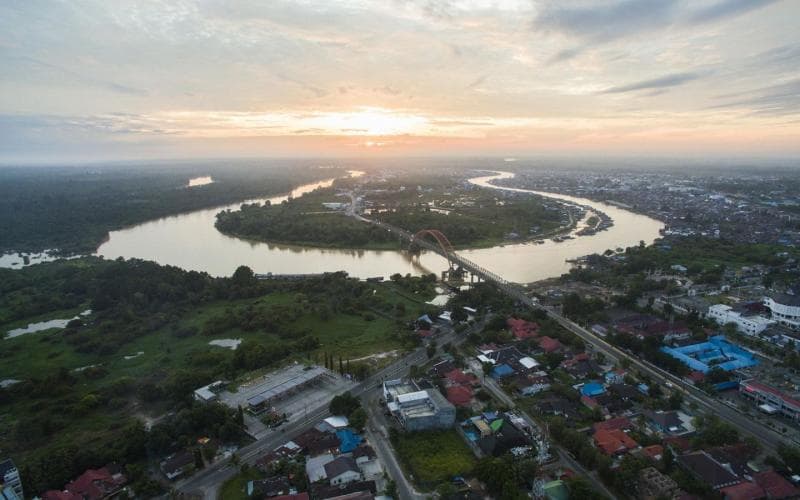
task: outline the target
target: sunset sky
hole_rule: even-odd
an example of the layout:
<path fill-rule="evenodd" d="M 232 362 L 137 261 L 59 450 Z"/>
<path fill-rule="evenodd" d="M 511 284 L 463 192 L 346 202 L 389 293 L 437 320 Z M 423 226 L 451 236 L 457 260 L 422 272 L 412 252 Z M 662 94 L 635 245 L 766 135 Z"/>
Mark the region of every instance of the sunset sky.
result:
<path fill-rule="evenodd" d="M 169 158 L 288 156 L 438 155 L 522 156 L 527 155 L 798 156 L 800 145 L 800 1 L 740 0 L 448 0 L 257 0 L 247 1 L 3 0 L 0 11 L 0 162 Z"/>

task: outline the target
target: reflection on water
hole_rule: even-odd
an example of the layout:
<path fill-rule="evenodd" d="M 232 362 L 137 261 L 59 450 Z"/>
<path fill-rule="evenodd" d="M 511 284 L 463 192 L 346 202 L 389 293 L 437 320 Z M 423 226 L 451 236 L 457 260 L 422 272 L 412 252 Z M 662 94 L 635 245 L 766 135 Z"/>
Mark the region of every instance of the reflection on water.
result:
<path fill-rule="evenodd" d="M 227 236 L 214 228 L 215 214 L 224 209 L 237 210 L 241 203 L 231 205 L 153 220 L 127 229 L 111 232 L 109 239 L 98 249 L 97 254 L 111 259 L 119 257 L 147 259 L 192 270 L 204 271 L 216 276 L 230 276 L 239 265 L 247 265 L 257 273 L 292 274 L 317 273 L 342 270 L 355 277 L 389 276 L 394 273 L 408 274 L 438 273 L 447 268 L 446 260 L 435 254 L 425 253 L 414 257 L 405 252 L 393 251 L 325 249 L 249 241 Z M 607 249 L 636 245 L 642 240 L 649 244 L 657 237 L 662 226 L 659 221 L 609 205 L 571 196 L 495 186 L 489 181 L 513 177 L 509 172 L 471 179 L 471 183 L 487 188 L 532 193 L 592 207 L 609 215 L 615 223 L 611 228 L 591 236 L 577 237 L 558 244 L 547 240 L 544 244 L 512 244 L 499 247 L 462 251 L 465 257 L 511 281 L 528 282 L 558 276 L 570 269 L 566 260 L 593 253 L 601 253 Z M 317 188 L 331 186 L 333 178 L 299 187 L 289 194 L 268 199 L 272 203 L 279 203 L 290 197 L 298 197 Z M 248 200 L 244 203 L 261 202 L 265 200 Z M 355 177 L 363 173 L 350 173 Z"/>
<path fill-rule="evenodd" d="M 193 187 L 206 185 L 211 184 L 215 182 L 211 176 L 203 176 L 201 177 L 197 177 L 190 179 L 186 187 Z"/>

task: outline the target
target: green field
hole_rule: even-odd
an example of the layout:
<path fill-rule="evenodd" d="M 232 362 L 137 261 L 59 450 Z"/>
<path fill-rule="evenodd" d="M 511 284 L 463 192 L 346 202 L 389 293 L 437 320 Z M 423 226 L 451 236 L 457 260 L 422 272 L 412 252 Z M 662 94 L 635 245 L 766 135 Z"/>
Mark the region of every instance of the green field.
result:
<path fill-rule="evenodd" d="M 263 479 L 263 474 L 256 470 L 252 469 L 244 472 L 241 472 L 234 477 L 225 482 L 222 486 L 218 494 L 218 498 L 221 500 L 248 500 L 249 498 L 246 492 L 246 488 L 248 481 L 254 480 Z"/>
<path fill-rule="evenodd" d="M 0 391 L 0 421 L 6 431 L 0 433 L 0 447 L 21 466 L 38 463 L 41 458 L 82 450 L 106 449 L 112 451 L 117 434 L 132 418 L 149 421 L 191 400 L 191 391 L 218 378 L 238 382 L 296 360 L 321 364 L 325 356 L 346 361 L 380 353 L 411 348 L 419 341 L 408 326 L 413 319 L 436 308 L 424 303 L 435 295 L 433 278 L 403 278 L 380 284 L 364 283 L 338 274 L 306 281 L 259 281 L 246 277 L 221 279 L 139 261 L 118 262 L 89 259 L 38 265 L 19 271 L 0 271 L 0 332 L 42 320 L 71 317 L 89 307 L 95 312 L 84 318 L 84 324 L 62 329 L 53 329 L 0 340 L 0 380 L 13 379 L 23 381 Z M 209 345 L 214 339 L 243 339 L 238 350 Z M 367 369 L 390 359 L 354 363 L 353 368 Z M 98 468 L 105 463 L 89 463 Z"/>
<path fill-rule="evenodd" d="M 454 476 L 466 474 L 471 471 L 476 462 L 473 454 L 462 438 L 454 429 L 445 431 L 431 431 L 402 434 L 392 441 L 394 447 L 408 471 L 412 473 L 416 482 L 422 487 L 431 488 L 442 482 L 449 482 Z"/>

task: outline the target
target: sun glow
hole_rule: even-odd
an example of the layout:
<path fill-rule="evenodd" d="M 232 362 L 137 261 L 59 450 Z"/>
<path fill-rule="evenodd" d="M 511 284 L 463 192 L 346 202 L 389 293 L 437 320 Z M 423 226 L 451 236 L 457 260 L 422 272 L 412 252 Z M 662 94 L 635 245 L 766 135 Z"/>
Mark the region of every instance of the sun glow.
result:
<path fill-rule="evenodd" d="M 321 129 L 328 133 L 347 135 L 357 135 L 380 136 L 408 134 L 419 134 L 425 132 L 428 127 L 429 123 L 427 118 L 410 114 L 404 114 L 380 108 L 365 108 L 359 111 L 349 112 L 343 112 L 323 113 L 311 119 L 309 124 L 313 127 Z"/>

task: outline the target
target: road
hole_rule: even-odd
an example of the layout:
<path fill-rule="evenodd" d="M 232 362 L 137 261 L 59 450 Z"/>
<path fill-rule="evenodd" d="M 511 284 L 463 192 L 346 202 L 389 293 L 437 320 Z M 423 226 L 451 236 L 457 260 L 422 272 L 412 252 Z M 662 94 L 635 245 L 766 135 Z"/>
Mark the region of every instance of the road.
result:
<path fill-rule="evenodd" d="M 602 493 L 612 500 L 617 498 L 602 482 L 593 472 L 587 470 L 570 455 L 566 450 L 556 443 L 551 441 L 551 443 L 558 451 L 561 460 L 579 474 L 585 477 L 592 485 L 595 490 Z M 521 415 L 531 429 L 542 427 L 537 423 L 523 410 L 517 406 L 515 401 L 490 377 L 483 377 L 483 386 L 497 399 L 509 408 L 514 408 L 519 415 Z M 481 366 L 477 365 L 477 362 L 471 362 L 472 370 L 477 370 L 476 373 L 481 373 Z"/>
<path fill-rule="evenodd" d="M 237 455 L 241 463 L 254 464 L 260 457 L 306 431 L 331 414 L 326 403 L 315 408 L 310 408 L 304 418 L 288 422 L 267 436 L 238 450 Z M 204 498 L 213 499 L 222 483 L 236 475 L 239 468 L 232 465 L 230 459 L 223 459 L 185 479 L 174 484 L 176 490 L 186 493 L 201 494 Z M 428 359 L 425 346 L 421 346 L 398 360 L 375 373 L 349 390 L 353 395 L 360 398 L 374 390 L 383 381 L 407 376 L 411 366 L 425 363 Z M 463 342 L 468 332 L 458 335 L 451 328 L 435 338 L 439 345 L 447 343 L 457 345 Z M 392 477 L 399 486 L 405 479 L 397 465 Z M 480 328 L 482 324 L 472 328 Z"/>
<path fill-rule="evenodd" d="M 789 442 L 787 438 L 755 421 L 731 407 L 711 397 L 702 391 L 677 376 L 657 367 L 614 346 L 584 328 L 565 318 L 551 308 L 545 308 L 549 317 L 556 321 L 562 326 L 582 339 L 610 359 L 617 361 L 621 359 L 627 359 L 631 366 L 655 379 L 670 384 L 682 392 L 686 400 L 693 402 L 708 413 L 713 414 L 737 427 L 760 442 L 765 451 L 774 454 L 779 444 Z M 532 307 L 539 307 L 528 297 L 528 305 Z"/>

